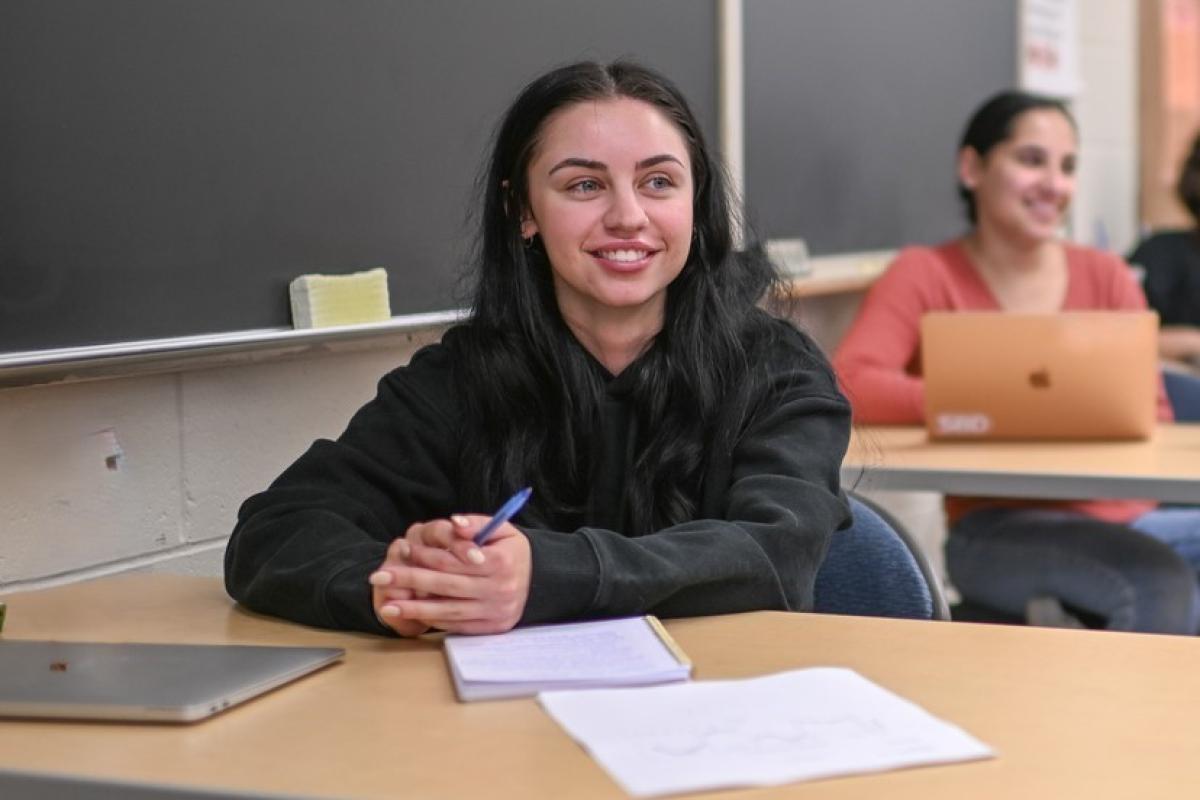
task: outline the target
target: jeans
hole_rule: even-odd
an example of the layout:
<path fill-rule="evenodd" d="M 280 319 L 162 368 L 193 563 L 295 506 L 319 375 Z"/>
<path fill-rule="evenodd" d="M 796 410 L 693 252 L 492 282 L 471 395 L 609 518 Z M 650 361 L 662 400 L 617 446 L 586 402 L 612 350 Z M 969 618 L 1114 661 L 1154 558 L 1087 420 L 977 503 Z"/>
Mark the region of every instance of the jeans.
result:
<path fill-rule="evenodd" d="M 1200 507 L 1195 508 L 1163 508 L 1148 512 L 1130 523 L 1132 527 L 1165 543 L 1186 560 L 1200 577 Z"/>
<path fill-rule="evenodd" d="M 1047 594 L 1085 613 L 1100 618 L 1108 629 L 1147 632 L 1195 634 L 1200 626 L 1200 595 L 1196 576 L 1200 563 L 1200 509 L 1179 509 L 1151 511 L 1129 525 L 1109 523 L 1067 510 L 993 508 L 972 512 L 956 522 L 946 543 L 947 568 L 952 581 L 964 599 L 1022 617 L 1028 599 Z"/>

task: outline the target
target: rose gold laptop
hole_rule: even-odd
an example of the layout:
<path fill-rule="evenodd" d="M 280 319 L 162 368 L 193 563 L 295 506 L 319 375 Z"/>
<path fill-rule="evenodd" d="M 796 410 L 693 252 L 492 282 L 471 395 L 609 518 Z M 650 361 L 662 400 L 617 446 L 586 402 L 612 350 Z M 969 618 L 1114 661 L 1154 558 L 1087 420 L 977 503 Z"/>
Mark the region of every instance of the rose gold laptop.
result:
<path fill-rule="evenodd" d="M 935 312 L 926 314 L 921 321 L 922 368 L 925 387 L 925 420 L 931 439 L 1144 439 L 1152 433 L 1156 423 L 1158 377 L 1157 346 L 1158 316 L 1152 311 L 1081 311 L 1050 314 L 1022 314 L 999 312 Z"/>

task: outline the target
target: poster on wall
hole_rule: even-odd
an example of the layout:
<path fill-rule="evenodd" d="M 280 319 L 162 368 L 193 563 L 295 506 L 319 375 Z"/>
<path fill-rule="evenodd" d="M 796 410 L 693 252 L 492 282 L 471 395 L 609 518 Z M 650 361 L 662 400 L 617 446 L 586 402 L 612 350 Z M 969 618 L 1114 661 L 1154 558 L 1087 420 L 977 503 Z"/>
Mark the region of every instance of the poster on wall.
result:
<path fill-rule="evenodd" d="M 1080 82 L 1077 48 L 1077 3 L 1073 0 L 1021 0 L 1019 21 L 1019 77 L 1021 89 L 1064 99 L 1074 98 L 1080 91 Z"/>

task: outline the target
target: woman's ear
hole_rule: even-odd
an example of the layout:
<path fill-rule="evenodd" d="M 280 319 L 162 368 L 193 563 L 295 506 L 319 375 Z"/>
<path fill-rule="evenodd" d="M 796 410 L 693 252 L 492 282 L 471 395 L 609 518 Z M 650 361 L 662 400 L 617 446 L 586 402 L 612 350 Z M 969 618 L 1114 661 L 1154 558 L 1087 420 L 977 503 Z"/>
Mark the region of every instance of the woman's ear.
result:
<path fill-rule="evenodd" d="M 959 153 L 957 167 L 958 180 L 963 187 L 970 191 L 974 191 L 979 184 L 983 168 L 983 159 L 973 147 L 968 146 L 962 148 Z"/>
<path fill-rule="evenodd" d="M 527 241 L 533 238 L 538 232 L 538 227 L 536 222 L 527 209 L 523 214 L 520 226 L 520 234 L 522 239 Z"/>

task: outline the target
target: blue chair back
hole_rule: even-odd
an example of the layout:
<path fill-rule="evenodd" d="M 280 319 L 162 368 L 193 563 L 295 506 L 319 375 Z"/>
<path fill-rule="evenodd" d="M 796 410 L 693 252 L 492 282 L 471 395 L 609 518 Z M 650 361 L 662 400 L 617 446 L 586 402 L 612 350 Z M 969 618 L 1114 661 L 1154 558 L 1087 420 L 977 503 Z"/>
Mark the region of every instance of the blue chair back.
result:
<path fill-rule="evenodd" d="M 1169 370 L 1163 370 L 1163 376 L 1166 392 L 1173 409 L 1176 421 L 1183 422 L 1195 422 L 1200 421 L 1200 376 Z"/>
<path fill-rule="evenodd" d="M 900 531 L 897 523 L 887 521 L 880 512 L 856 496 L 848 495 L 854 522 L 851 527 L 834 534 L 829 551 L 816 576 L 815 591 L 815 610 L 820 613 L 919 619 L 949 619 L 948 609 L 936 580 L 920 552 Z"/>

